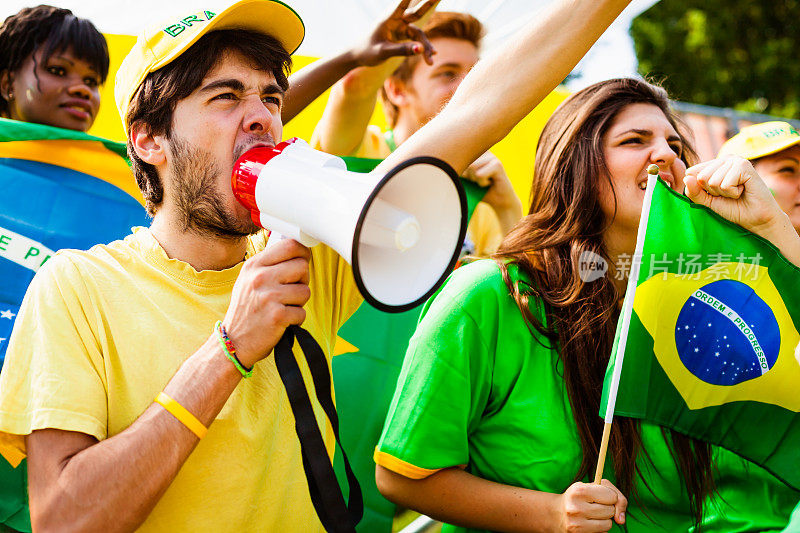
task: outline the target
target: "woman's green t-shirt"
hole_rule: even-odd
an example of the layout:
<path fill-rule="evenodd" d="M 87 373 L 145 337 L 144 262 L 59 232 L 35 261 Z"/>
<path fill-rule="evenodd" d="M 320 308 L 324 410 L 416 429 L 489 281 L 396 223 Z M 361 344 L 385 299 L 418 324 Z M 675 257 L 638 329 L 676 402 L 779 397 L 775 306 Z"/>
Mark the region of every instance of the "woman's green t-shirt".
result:
<path fill-rule="evenodd" d="M 446 467 L 463 466 L 475 476 L 502 483 L 552 493 L 561 493 L 569 487 L 580 465 L 581 451 L 577 430 L 565 389 L 557 352 L 549 346 L 547 339 L 529 329 L 503 281 L 496 263 L 484 259 L 458 269 L 425 307 L 418 328 L 412 337 L 375 457 L 378 464 L 408 477 L 419 479 Z M 687 531 L 692 525 L 688 496 L 660 427 L 645 422 L 641 424 L 643 442 L 649 461 L 640 455 L 639 466 L 649 488 L 637 479 L 640 508 L 630 501 L 627 516 L 628 531 Z M 544 315 L 540 301 L 530 303 L 531 312 L 541 320 Z M 525 282 L 513 266 L 510 271 L 513 280 Z M 607 463 L 606 476 L 613 482 L 613 468 Z M 453 526 L 445 526 L 444 531 L 467 531 Z"/>

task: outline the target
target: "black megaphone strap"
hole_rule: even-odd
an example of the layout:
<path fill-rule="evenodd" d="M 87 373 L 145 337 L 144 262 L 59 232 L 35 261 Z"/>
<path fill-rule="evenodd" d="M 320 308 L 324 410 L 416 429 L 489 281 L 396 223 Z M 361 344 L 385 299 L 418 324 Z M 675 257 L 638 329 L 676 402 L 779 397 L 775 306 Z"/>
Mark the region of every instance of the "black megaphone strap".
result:
<path fill-rule="evenodd" d="M 332 399 L 331 378 L 328 361 L 322 349 L 309 332 L 298 326 L 289 326 L 275 348 L 274 353 L 277 369 L 286 391 L 295 419 L 295 428 L 300 442 L 303 464 L 313 505 L 326 531 L 334 533 L 355 532 L 355 526 L 363 516 L 363 500 L 361 490 L 340 440 L 338 416 Z M 313 410 L 303 377 L 292 350 L 296 337 L 311 372 L 317 398 L 332 426 L 336 441 L 342 453 L 349 487 L 349 497 L 346 505 Z"/>

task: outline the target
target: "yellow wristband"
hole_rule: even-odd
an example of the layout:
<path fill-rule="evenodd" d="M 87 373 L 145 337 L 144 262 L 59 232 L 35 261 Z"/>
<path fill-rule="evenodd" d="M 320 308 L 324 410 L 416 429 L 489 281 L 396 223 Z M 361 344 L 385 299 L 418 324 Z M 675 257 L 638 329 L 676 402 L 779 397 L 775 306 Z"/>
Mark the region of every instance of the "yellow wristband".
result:
<path fill-rule="evenodd" d="M 161 391 L 154 401 L 162 406 L 185 426 L 195 434 L 198 438 L 202 439 L 207 432 L 207 428 L 192 414 L 176 401 Z"/>

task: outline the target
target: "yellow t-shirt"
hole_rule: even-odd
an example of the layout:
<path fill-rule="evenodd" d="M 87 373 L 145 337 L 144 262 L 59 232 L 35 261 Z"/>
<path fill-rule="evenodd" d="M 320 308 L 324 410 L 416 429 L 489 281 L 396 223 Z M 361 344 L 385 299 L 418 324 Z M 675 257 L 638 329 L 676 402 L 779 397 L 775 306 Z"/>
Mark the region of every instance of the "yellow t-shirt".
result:
<path fill-rule="evenodd" d="M 500 224 L 493 208 L 481 201 L 476 207 L 469 222 L 467 230 L 467 237 L 474 245 L 475 255 L 482 257 L 487 257 L 496 251 L 504 236 L 501 230 Z M 368 125 L 361 143 L 354 153 L 348 155 L 354 157 L 384 159 L 392 153 L 392 148 L 386 139 L 385 134 L 380 128 L 374 125 Z M 315 131 L 310 144 L 317 150 L 321 149 L 320 139 Z"/>
<path fill-rule="evenodd" d="M 82 251 L 60 251 L 37 273 L 26 295 L 15 326 L 0 380 L 0 452 L 15 463 L 21 460 L 25 451 L 24 436 L 44 427 L 82 432 L 103 440 L 124 431 L 152 402 L 185 360 L 211 335 L 214 323 L 225 314 L 242 263 L 228 270 L 196 272 L 189 264 L 168 257 L 148 229 L 138 228 L 124 240 Z M 323 531 L 310 499 L 292 413 L 272 356 L 256 364 L 252 378 L 242 380 L 141 528 L 143 531 Z M 320 245 L 312 249 L 310 285 L 311 297 L 305 307 L 308 315 L 303 326 L 313 335 L 330 360 L 337 330 L 362 302 L 348 265 L 329 248 Z M 309 392 L 329 450 L 333 453 L 333 434 L 313 394 Z M 248 256 L 264 248 L 265 239 L 263 232 L 250 239 Z M 295 345 L 295 353 L 310 391 L 314 388 L 304 358 Z"/>
<path fill-rule="evenodd" d="M 369 125 L 366 130 L 364 137 L 356 152 L 350 155 L 355 157 L 384 159 L 390 155 L 393 150 L 387 141 L 384 133 L 380 128 L 374 125 Z"/>
<path fill-rule="evenodd" d="M 475 255 L 479 257 L 487 257 L 496 251 L 505 236 L 502 232 L 498 218 L 493 208 L 489 205 L 483 202 L 479 202 L 476 206 L 470 219 L 467 230 L 467 236 L 473 243 L 475 247 Z"/>

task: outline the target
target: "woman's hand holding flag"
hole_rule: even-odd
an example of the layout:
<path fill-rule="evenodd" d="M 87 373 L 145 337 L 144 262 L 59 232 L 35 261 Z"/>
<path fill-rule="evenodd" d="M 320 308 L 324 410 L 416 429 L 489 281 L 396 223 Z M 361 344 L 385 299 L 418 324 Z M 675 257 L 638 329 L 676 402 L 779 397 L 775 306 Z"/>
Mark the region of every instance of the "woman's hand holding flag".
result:
<path fill-rule="evenodd" d="M 727 156 L 701 163 L 687 169 L 684 179 L 686 194 L 693 202 L 706 206 L 721 216 L 770 241 L 777 246 L 781 253 L 795 265 L 800 266 L 800 237 L 792 226 L 788 217 L 779 207 L 769 189 L 748 160 L 735 156 Z"/>

